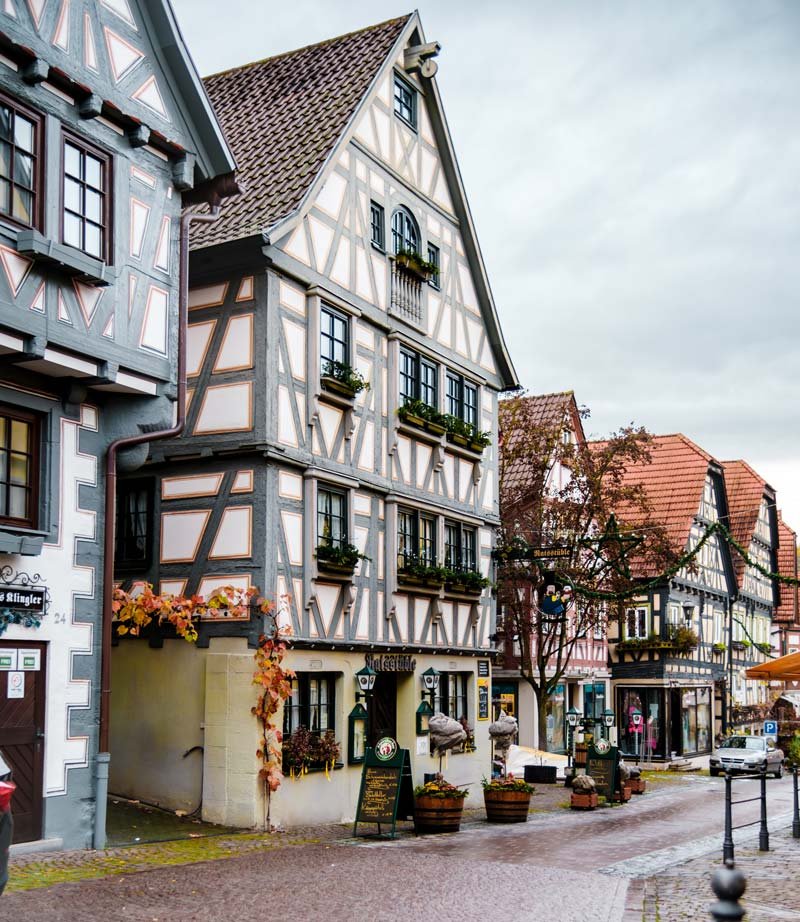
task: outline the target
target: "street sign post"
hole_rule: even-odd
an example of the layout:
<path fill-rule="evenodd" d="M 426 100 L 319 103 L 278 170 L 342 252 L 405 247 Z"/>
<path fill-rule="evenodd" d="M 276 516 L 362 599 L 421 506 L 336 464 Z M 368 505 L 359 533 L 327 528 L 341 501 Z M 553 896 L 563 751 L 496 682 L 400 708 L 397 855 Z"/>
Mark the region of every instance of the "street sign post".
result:
<path fill-rule="evenodd" d="M 777 739 L 778 733 L 778 722 L 774 720 L 765 720 L 763 726 L 763 735 L 766 737 L 771 737 Z"/>

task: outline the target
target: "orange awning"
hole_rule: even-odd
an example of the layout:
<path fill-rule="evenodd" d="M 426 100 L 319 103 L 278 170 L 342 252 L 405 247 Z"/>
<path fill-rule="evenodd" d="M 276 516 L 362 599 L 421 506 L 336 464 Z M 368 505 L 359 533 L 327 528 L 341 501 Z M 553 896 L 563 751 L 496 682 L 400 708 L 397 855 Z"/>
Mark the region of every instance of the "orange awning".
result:
<path fill-rule="evenodd" d="M 800 680 L 800 653 L 792 653 L 747 669 L 745 675 L 749 678 L 768 680 Z"/>

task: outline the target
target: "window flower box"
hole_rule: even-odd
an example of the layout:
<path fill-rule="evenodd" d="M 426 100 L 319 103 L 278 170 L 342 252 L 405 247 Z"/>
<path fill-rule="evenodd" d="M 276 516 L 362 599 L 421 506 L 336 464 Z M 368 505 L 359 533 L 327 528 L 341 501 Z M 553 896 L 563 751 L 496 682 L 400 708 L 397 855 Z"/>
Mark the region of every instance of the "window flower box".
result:
<path fill-rule="evenodd" d="M 323 364 L 320 382 L 324 389 L 340 395 L 347 398 L 352 399 L 363 390 L 369 390 L 369 384 L 360 373 L 356 371 L 348 364 L 334 361 L 324 361 Z"/>
<path fill-rule="evenodd" d="M 397 574 L 398 582 L 407 586 L 418 586 L 433 589 L 441 589 L 445 581 L 445 572 L 442 568 L 435 566 L 428 566 L 421 564 L 414 564 L 398 568 Z"/>
<path fill-rule="evenodd" d="M 412 250 L 400 250 L 395 256 L 395 261 L 398 268 L 420 280 L 426 282 L 433 278 L 437 271 L 437 266 L 433 263 L 426 260 L 418 253 Z"/>
<path fill-rule="evenodd" d="M 369 560 L 366 556 L 361 554 L 355 546 L 351 544 L 334 545 L 323 543 L 316 548 L 317 567 L 320 571 L 336 575 L 352 575 L 356 566 L 360 560 Z"/>
<path fill-rule="evenodd" d="M 450 570 L 445 578 L 445 590 L 451 593 L 477 596 L 481 595 L 484 589 L 491 585 L 490 581 L 479 573 L 475 571 L 467 571 L 461 572 Z"/>

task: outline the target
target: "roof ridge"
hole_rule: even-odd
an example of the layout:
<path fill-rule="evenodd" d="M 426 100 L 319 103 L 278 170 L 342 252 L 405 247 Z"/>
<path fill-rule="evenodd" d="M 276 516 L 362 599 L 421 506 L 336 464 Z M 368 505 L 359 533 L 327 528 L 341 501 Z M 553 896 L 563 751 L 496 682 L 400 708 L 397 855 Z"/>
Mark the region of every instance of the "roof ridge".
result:
<path fill-rule="evenodd" d="M 303 46 L 229 68 L 203 76 L 203 81 L 228 75 L 284 58 L 309 50 L 323 47 L 364 33 L 408 20 L 414 15 L 413 12 L 377 23 L 317 42 L 308 44 Z"/>

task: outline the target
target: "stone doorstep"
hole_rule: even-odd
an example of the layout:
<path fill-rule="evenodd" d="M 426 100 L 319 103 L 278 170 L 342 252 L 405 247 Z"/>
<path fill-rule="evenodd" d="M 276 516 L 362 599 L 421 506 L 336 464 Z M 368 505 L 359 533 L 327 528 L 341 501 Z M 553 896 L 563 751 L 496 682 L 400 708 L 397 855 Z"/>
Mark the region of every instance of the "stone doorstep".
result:
<path fill-rule="evenodd" d="M 51 852 L 57 852 L 63 850 L 63 838 L 49 838 L 26 842 L 11 844 L 9 853 L 11 857 L 28 854 Z"/>

